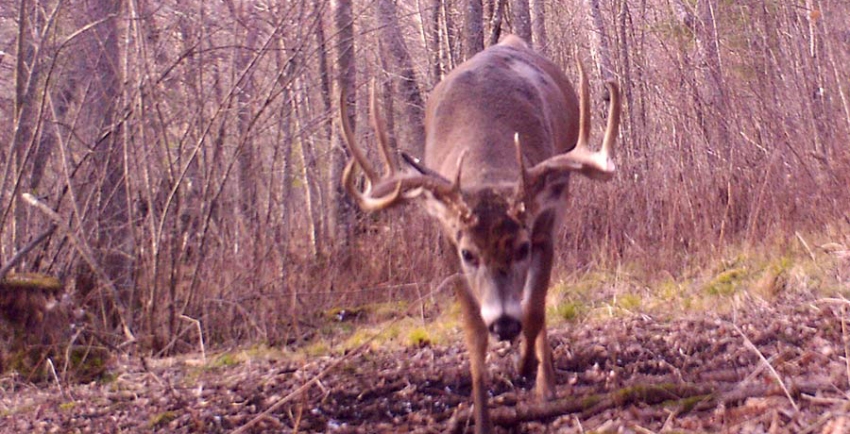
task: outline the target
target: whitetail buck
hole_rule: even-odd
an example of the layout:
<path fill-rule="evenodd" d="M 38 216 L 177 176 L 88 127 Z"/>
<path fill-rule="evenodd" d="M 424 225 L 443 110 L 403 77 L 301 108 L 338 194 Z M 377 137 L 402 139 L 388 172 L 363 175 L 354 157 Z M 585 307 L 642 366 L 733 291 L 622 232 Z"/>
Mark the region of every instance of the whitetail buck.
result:
<path fill-rule="evenodd" d="M 611 156 L 618 132 L 620 105 L 617 83 L 607 83 L 611 96 L 607 128 L 600 152 L 589 151 L 590 105 L 587 77 L 579 60 L 579 98 L 560 69 L 533 50 L 520 37 L 508 36 L 501 43 L 486 49 L 456 68 L 436 87 L 428 100 L 425 121 L 426 136 L 424 166 L 405 156 L 414 171 L 400 173 L 388 151 L 386 133 L 378 112 L 373 88 L 371 100 L 372 121 L 387 174 L 380 176 L 354 142 L 343 98 L 340 109 L 344 135 L 353 156 L 343 175 L 343 185 L 364 211 L 377 211 L 412 199 L 422 200 L 428 213 L 437 219 L 457 252 L 466 284 L 458 292 L 464 315 L 464 328 L 470 356 L 476 433 L 490 432 L 484 362 L 490 333 L 499 340 L 512 340 L 523 334 L 518 370 L 523 377 L 531 378 L 536 367 L 536 393 L 545 400 L 555 398 L 554 368 L 545 328 L 545 300 L 553 264 L 555 231 L 566 213 L 569 175 L 575 171 L 595 179 L 609 180 L 616 170 Z M 355 186 L 354 166 L 360 166 L 369 181 L 362 192 Z"/>

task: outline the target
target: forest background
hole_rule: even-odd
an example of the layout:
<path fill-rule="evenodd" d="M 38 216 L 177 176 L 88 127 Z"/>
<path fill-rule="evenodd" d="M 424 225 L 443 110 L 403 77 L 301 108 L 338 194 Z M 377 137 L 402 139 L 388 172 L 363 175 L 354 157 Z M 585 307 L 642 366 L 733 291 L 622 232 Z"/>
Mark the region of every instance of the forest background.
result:
<path fill-rule="evenodd" d="M 600 185 L 575 177 L 567 222 L 559 235 L 557 273 L 621 267 L 646 280 L 680 276 L 724 254 L 730 248 L 783 249 L 806 233 L 841 234 L 847 227 L 850 202 L 850 88 L 850 3 L 834 0 L 394 0 L 275 1 L 24 0 L 0 2 L 0 257 L 4 272 L 58 276 L 68 289 L 62 302 L 74 305 L 77 342 L 117 348 L 131 340 L 141 352 L 161 355 L 196 350 L 199 336 L 208 344 L 298 345 L 310 336 L 314 320 L 333 308 L 418 299 L 449 273 L 438 231 L 414 206 L 372 216 L 357 212 L 338 185 L 348 154 L 339 136 L 337 95 L 345 88 L 358 142 L 374 149 L 367 104 L 370 85 L 376 85 L 394 148 L 421 156 L 423 143 L 423 107 L 430 90 L 455 66 L 509 32 L 522 36 L 576 79 L 576 54 L 591 70 L 595 137 L 599 138 L 607 107 L 602 82 L 617 79 L 624 97 L 624 115 L 616 156 L 619 173 L 612 182 Z M 17 320 L 34 325 L 44 312 Z"/>

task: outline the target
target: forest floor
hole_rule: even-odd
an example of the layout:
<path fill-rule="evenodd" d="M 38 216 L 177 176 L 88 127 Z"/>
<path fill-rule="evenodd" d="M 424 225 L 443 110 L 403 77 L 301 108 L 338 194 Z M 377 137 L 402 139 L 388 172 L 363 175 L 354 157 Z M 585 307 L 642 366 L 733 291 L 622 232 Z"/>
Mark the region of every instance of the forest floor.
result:
<path fill-rule="evenodd" d="M 784 289 L 766 297 L 743 292 L 717 298 L 718 309 L 680 309 L 680 302 L 660 303 L 642 313 L 622 309 L 614 315 L 584 315 L 580 320 L 555 322 L 549 329 L 556 370 L 558 399 L 542 405 L 515 375 L 514 362 L 517 351 L 506 344 L 492 344 L 488 357 L 491 414 L 498 432 L 621 433 L 693 432 L 838 434 L 850 432 L 850 333 L 847 329 L 850 304 L 840 291 L 830 296 L 786 283 Z M 362 433 L 421 432 L 471 432 L 469 363 L 459 329 L 445 343 L 419 339 L 419 345 L 361 343 L 346 350 L 330 350 L 322 354 L 253 348 L 203 356 L 198 354 L 162 359 L 115 357 L 106 378 L 88 384 L 32 385 L 9 373 L 0 379 L 0 433 L 118 433 L 317 432 Z"/>
<path fill-rule="evenodd" d="M 498 425 L 508 432 L 631 432 L 850 433 L 850 367 L 847 363 L 846 301 L 786 295 L 770 302 L 751 300 L 732 314 L 658 320 L 645 314 L 560 327 L 551 331 L 560 400 L 544 405 L 536 403 L 531 392 L 516 384 L 512 361 L 515 351 L 502 346 L 489 351 L 493 416 Z M 467 421 L 470 389 L 467 355 L 459 338 L 457 344 L 416 348 L 367 349 L 342 355 L 304 358 L 271 352 L 204 363 L 198 356 L 155 360 L 122 358 L 112 363 L 112 380 L 63 387 L 26 385 L 7 376 L 0 393 L 0 432 L 229 432 L 250 423 L 246 432 L 462 432 Z M 319 377 L 299 394 L 292 394 L 304 384 Z"/>

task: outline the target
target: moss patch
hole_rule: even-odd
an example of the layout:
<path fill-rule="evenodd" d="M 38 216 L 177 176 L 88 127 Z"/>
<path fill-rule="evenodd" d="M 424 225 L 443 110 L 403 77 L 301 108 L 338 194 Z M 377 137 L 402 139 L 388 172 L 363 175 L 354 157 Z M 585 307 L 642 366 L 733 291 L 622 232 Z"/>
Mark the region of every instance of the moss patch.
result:
<path fill-rule="evenodd" d="M 166 425 L 177 418 L 176 413 L 171 411 L 167 411 L 152 416 L 149 422 L 149 427 L 155 429 L 163 428 Z"/>
<path fill-rule="evenodd" d="M 724 271 L 717 275 L 707 283 L 704 288 L 705 293 L 709 295 L 720 296 L 728 296 L 732 295 L 740 289 L 743 283 L 748 278 L 748 271 L 745 267 L 740 267 Z"/>

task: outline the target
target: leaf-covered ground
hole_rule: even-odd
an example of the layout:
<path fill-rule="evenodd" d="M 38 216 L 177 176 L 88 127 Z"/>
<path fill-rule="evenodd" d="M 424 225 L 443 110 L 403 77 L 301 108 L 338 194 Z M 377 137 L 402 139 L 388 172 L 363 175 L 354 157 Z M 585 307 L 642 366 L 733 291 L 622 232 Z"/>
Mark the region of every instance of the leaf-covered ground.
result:
<path fill-rule="evenodd" d="M 489 357 L 492 416 L 503 432 L 631 432 L 850 433 L 850 367 L 846 355 L 849 338 L 847 334 L 848 304 L 845 300 L 787 293 L 770 301 L 749 297 L 727 313 L 672 315 L 667 320 L 637 313 L 558 326 L 550 332 L 556 364 L 559 400 L 542 405 L 534 401 L 533 395 L 515 375 L 513 364 L 516 351 L 502 345 L 491 349 Z M 467 356 L 459 335 L 456 344 L 417 348 L 367 349 L 343 355 L 315 357 L 295 356 L 269 351 L 246 357 L 219 357 L 203 362 L 199 356 L 161 360 L 117 359 L 111 369 L 112 379 L 84 385 L 31 386 L 10 375 L 0 385 L 0 433 L 45 432 L 115 433 L 120 432 L 273 432 L 462 432 L 470 429 L 468 415 L 470 385 Z"/>

